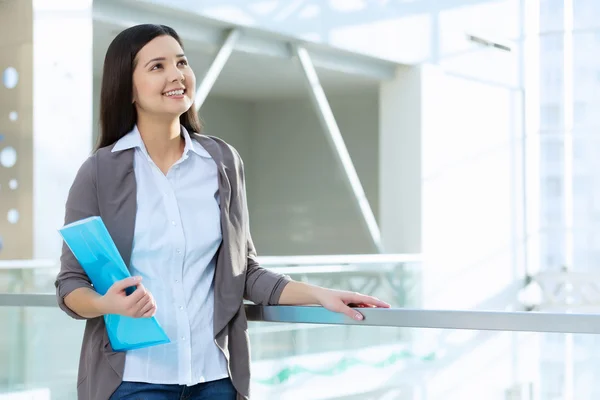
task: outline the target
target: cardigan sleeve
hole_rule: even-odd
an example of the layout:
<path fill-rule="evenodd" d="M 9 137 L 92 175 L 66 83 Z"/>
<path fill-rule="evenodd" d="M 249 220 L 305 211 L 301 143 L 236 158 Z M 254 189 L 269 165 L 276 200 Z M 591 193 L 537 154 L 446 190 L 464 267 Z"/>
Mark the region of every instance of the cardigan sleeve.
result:
<path fill-rule="evenodd" d="M 261 267 L 257 259 L 257 254 L 250 235 L 248 232 L 247 270 L 246 275 L 245 294 L 245 298 L 252 301 L 257 304 L 264 305 L 275 305 L 279 304 L 279 300 L 284 288 L 291 280 L 288 276 L 279 274 Z"/>
<path fill-rule="evenodd" d="M 92 216 L 99 215 L 95 176 L 95 158 L 92 156 L 86 160 L 80 168 L 69 191 L 66 203 L 64 223 L 67 224 Z M 64 302 L 64 298 L 74 290 L 82 287 L 93 288 L 89 278 L 67 245 L 63 242 L 60 260 L 60 270 L 55 281 L 55 285 L 58 304 L 61 309 L 70 316 L 76 319 L 86 319 L 69 308 Z"/>

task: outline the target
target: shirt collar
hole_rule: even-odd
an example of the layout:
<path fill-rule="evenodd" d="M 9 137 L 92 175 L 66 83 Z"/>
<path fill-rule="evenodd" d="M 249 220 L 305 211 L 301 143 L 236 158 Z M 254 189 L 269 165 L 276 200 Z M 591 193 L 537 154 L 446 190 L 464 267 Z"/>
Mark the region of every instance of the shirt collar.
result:
<path fill-rule="evenodd" d="M 186 128 L 181 124 L 181 132 L 185 142 L 184 155 L 190 150 L 198 155 L 202 157 L 208 158 L 212 158 L 206 149 L 196 140 L 192 140 Z"/>
<path fill-rule="evenodd" d="M 145 155 L 149 156 L 136 124 L 133 129 L 115 143 L 111 152 L 116 152 L 134 148 L 140 148 Z M 192 139 L 186 128 L 181 124 L 181 132 L 185 143 L 183 155 L 185 157 L 189 151 L 191 151 L 202 157 L 208 158 L 212 158 L 210 155 L 198 141 Z"/>

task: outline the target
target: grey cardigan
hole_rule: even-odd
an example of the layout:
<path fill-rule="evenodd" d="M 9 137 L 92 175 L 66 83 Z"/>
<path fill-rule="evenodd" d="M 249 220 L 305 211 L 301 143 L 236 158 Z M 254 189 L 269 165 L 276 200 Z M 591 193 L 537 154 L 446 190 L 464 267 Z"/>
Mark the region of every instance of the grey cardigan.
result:
<path fill-rule="evenodd" d="M 250 356 L 246 317 L 243 304 L 244 298 L 263 305 L 278 304 L 281 293 L 290 278 L 269 271 L 261 267 L 256 260 L 256 253 L 250 234 L 243 165 L 241 158 L 235 149 L 220 139 L 193 133 L 189 133 L 210 153 L 218 168 L 221 221 L 223 240 L 218 252 L 215 273 L 215 284 L 214 335 L 216 343 L 227 358 L 229 373 L 240 399 L 250 399 Z M 65 224 L 91 216 L 101 216 L 125 263 L 129 266 L 132 249 L 136 212 L 136 182 L 133 165 L 134 149 L 112 153 L 112 145 L 97 151 L 84 162 L 77 174 L 68 196 L 66 207 Z M 80 357 L 77 384 L 78 399 L 83 400 L 107 400 L 121 383 L 124 369 L 125 353 L 113 351 L 107 336 L 103 316 L 86 320 Z M 80 287 L 92 287 L 89 279 L 67 246 L 63 245 L 61 259 L 61 268 L 55 283 L 59 307 L 73 318 L 84 319 L 67 307 L 64 301 L 65 296 Z"/>

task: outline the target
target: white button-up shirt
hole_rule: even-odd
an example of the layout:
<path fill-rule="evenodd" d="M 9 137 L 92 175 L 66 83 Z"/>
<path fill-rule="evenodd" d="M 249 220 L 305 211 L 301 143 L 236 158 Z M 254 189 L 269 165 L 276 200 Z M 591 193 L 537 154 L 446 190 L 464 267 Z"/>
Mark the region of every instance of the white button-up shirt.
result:
<path fill-rule="evenodd" d="M 191 385 L 228 377 L 226 358 L 213 340 L 214 287 L 213 280 L 216 261 L 216 254 L 222 240 L 216 164 L 207 151 L 182 128 L 185 145 L 182 157 L 170 169 L 165 176 L 149 157 L 137 126 L 132 131 L 117 142 L 113 148 L 113 152 L 135 148 L 134 169 L 137 186 L 137 210 L 130 270 L 132 275 L 143 276 L 142 283 L 153 295 L 157 305 L 156 317 L 170 339 L 171 343 L 127 352 L 123 380 L 150 383 Z"/>

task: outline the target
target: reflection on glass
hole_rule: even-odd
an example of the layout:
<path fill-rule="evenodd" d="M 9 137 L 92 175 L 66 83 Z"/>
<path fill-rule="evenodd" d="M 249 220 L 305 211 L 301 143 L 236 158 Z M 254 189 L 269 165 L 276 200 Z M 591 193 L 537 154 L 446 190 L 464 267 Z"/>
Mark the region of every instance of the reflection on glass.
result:
<path fill-rule="evenodd" d="M 9 67 L 4 70 L 3 75 L 3 83 L 5 87 L 11 89 L 15 87 L 18 83 L 19 75 L 16 69 L 12 67 Z"/>
<path fill-rule="evenodd" d="M 0 164 L 4 167 L 9 168 L 13 167 L 16 163 L 17 159 L 17 154 L 16 150 L 12 147 L 8 146 L 10 147 L 6 147 L 0 151 Z"/>
<path fill-rule="evenodd" d="M 12 224 L 16 224 L 18 221 L 20 216 L 18 210 L 14 209 L 10 209 L 8 212 L 7 216 L 8 222 Z"/>

